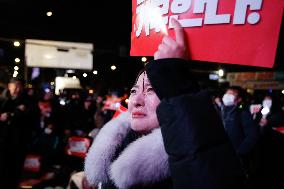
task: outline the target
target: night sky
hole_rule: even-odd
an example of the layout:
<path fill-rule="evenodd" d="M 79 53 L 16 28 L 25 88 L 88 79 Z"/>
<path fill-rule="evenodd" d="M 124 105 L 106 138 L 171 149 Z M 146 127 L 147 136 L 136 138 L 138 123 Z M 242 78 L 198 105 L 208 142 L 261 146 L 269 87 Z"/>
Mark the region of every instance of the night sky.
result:
<path fill-rule="evenodd" d="M 24 45 L 17 49 L 13 47 L 12 40 L 36 39 L 57 40 L 62 41 L 85 42 L 94 43 L 94 69 L 98 70 L 99 75 L 95 76 L 91 74 L 86 78 L 82 78 L 81 76 L 84 71 L 79 70 L 76 72 L 82 80 L 83 85 L 90 86 L 99 90 L 103 88 L 128 88 L 134 82 L 136 73 L 144 66 L 141 61 L 141 57 L 129 57 L 130 45 L 131 21 L 131 0 L 113 1 L 100 0 L 86 1 L 48 0 L 24 0 L 20 1 L 12 0 L 0 0 L 0 23 L 1 27 L 0 34 L 0 81 L 4 83 L 13 71 L 15 56 L 24 59 Z M 284 29 L 282 20 L 281 33 L 278 48 L 275 66 L 273 69 L 267 69 L 252 67 L 232 65 L 215 64 L 203 62 L 193 62 L 190 66 L 195 70 L 202 70 L 208 73 L 221 67 L 225 68 L 226 71 L 257 71 L 284 70 L 284 50 L 283 46 L 284 42 L 283 37 Z M 49 82 L 53 80 L 55 75 L 64 73 L 64 70 L 45 69 L 42 76 L 41 81 L 45 80 Z M 110 66 L 114 64 L 118 67 L 115 72 L 110 70 Z M 47 11 L 52 11 L 53 15 L 50 17 L 45 16 Z"/>

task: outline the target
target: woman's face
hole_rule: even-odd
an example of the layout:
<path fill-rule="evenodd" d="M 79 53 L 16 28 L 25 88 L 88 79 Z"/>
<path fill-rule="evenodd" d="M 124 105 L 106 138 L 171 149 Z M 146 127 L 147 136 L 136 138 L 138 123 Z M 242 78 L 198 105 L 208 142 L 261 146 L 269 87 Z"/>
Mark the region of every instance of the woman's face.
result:
<path fill-rule="evenodd" d="M 139 77 L 136 84 L 131 88 L 128 106 L 128 111 L 130 112 L 131 116 L 131 128 L 136 131 L 143 132 L 148 132 L 154 129 L 155 128 L 159 127 L 159 125 L 156 112 L 157 107 L 160 102 L 160 101 L 149 82 L 146 72 L 143 72 Z"/>

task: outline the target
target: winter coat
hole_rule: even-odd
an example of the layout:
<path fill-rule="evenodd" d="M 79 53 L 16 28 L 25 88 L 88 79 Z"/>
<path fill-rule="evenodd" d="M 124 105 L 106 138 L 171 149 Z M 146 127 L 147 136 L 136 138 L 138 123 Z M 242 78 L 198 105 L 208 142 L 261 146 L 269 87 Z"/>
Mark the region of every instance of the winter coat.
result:
<path fill-rule="evenodd" d="M 9 113 L 10 115 L 7 121 L 0 122 L 0 149 L 1 153 L 0 162 L 0 188 L 16 188 L 20 178 L 23 165 L 26 154 L 30 143 L 32 130 L 34 128 L 35 122 L 34 112 L 35 106 L 32 102 L 33 102 L 24 92 L 21 95 L 14 99 L 9 96 L 5 97 L 1 100 L 0 109 L 0 113 Z M 25 105 L 25 109 L 21 110 L 17 107 L 21 105 Z"/>
<path fill-rule="evenodd" d="M 154 90 L 161 101 L 157 108 L 157 117 L 161 128 L 154 129 L 149 135 L 144 135 L 129 143 L 126 147 L 122 149 L 117 158 L 112 158 L 116 156 L 117 149 L 127 138 L 127 134 L 131 132 L 129 123 L 127 121 L 127 114 L 122 115 L 116 119 L 112 120 L 103 127 L 91 147 L 85 162 L 85 172 L 88 180 L 91 184 L 106 183 L 113 182 L 113 186 L 120 189 L 139 188 L 162 188 L 191 189 L 242 189 L 242 174 L 239 162 L 232 146 L 226 134 L 222 123 L 213 106 L 207 92 L 200 92 L 192 77 L 188 73 L 185 61 L 178 59 L 163 59 L 150 62 L 146 67 L 146 71 L 149 79 Z"/>
<path fill-rule="evenodd" d="M 154 130 L 149 134 L 143 136 L 132 142 L 124 149 L 120 153 L 118 157 L 114 160 L 117 150 L 122 144 L 131 130 L 129 120 L 129 113 L 123 113 L 117 118 L 107 123 L 100 131 L 90 149 L 85 162 L 85 170 L 89 183 L 94 184 L 101 182 L 105 185 L 111 185 L 111 181 L 119 188 L 129 188 L 142 183 L 150 184 L 159 182 L 169 178 L 169 174 L 168 157 L 164 149 L 161 131 L 159 128 Z"/>
<path fill-rule="evenodd" d="M 275 130 L 275 128 L 280 127 L 284 125 L 284 119 L 283 112 L 272 107 L 272 111 L 268 114 L 266 118 L 268 122 L 266 126 L 258 126 L 261 128 L 260 149 L 259 154 L 260 160 L 258 173 L 259 179 L 259 186 L 265 188 L 284 188 L 283 178 L 284 172 L 284 167 L 283 163 L 284 155 L 283 149 L 284 143 L 284 135 Z M 258 124 L 262 116 L 260 111 L 256 119 Z"/>
<path fill-rule="evenodd" d="M 259 138 L 259 129 L 258 125 L 256 125 L 248 109 L 241 106 L 230 106 L 226 107 L 222 107 L 222 117 L 225 128 L 232 143 L 238 155 L 243 156 L 247 156 L 253 150 L 257 143 Z"/>

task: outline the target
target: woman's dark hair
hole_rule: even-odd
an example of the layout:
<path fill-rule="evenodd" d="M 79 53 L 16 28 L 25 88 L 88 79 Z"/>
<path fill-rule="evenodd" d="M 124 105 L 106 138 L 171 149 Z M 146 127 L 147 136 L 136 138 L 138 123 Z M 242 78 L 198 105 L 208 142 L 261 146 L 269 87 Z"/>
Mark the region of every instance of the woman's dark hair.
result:
<path fill-rule="evenodd" d="M 139 78 L 142 73 L 146 72 L 146 69 L 144 68 L 139 71 L 134 83 L 132 86 L 134 86 L 137 82 Z"/>

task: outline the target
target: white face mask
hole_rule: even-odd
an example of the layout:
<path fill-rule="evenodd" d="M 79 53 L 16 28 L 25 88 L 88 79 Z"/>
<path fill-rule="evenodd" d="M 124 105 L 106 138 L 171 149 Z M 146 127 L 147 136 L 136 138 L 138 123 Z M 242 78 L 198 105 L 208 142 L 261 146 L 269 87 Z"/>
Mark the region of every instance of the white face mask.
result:
<path fill-rule="evenodd" d="M 262 104 L 264 106 L 262 107 L 271 108 L 272 104 L 272 100 L 269 99 L 263 100 Z"/>
<path fill-rule="evenodd" d="M 48 128 L 45 128 L 44 130 L 45 134 L 51 134 L 52 133 L 52 129 Z"/>
<path fill-rule="evenodd" d="M 224 94 L 223 98 L 222 99 L 225 106 L 230 106 L 234 105 L 235 100 L 235 96 L 231 94 Z"/>

